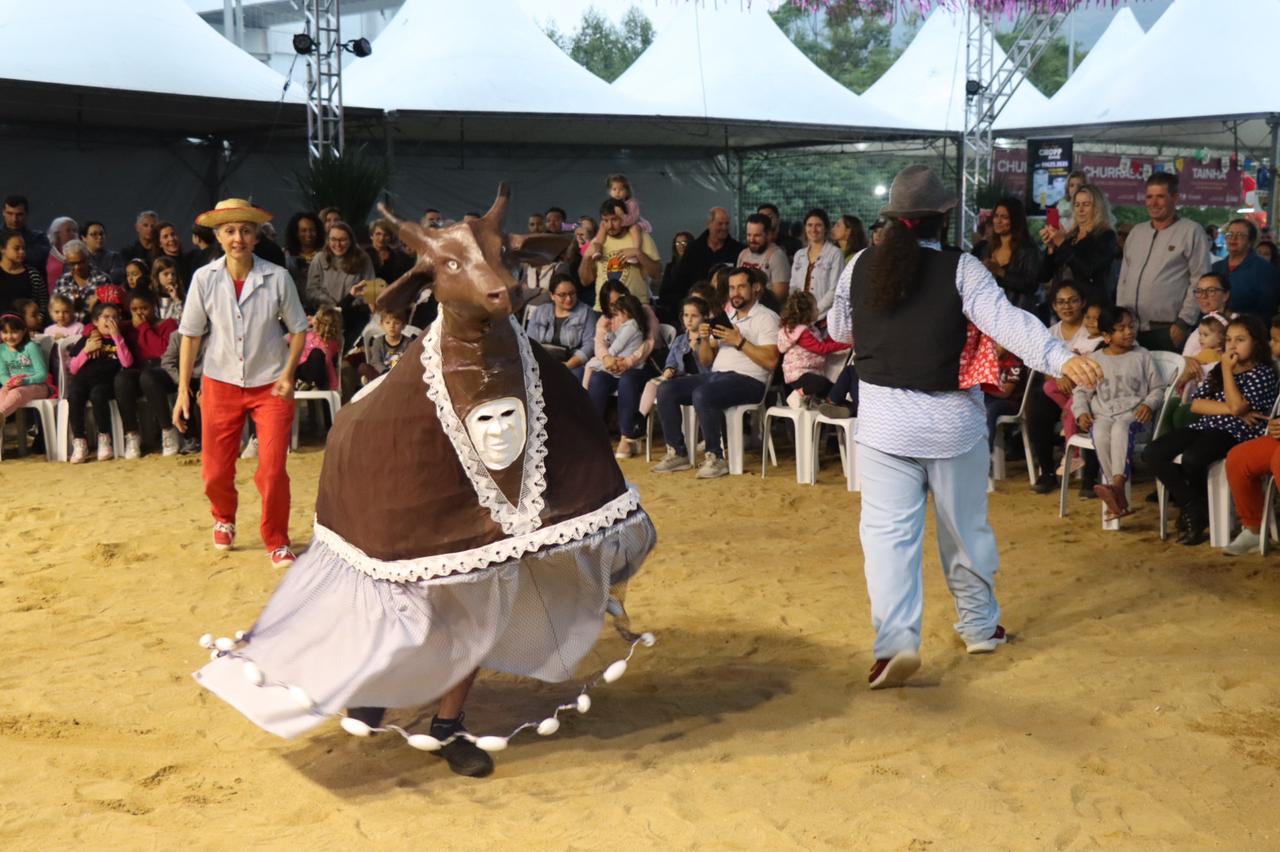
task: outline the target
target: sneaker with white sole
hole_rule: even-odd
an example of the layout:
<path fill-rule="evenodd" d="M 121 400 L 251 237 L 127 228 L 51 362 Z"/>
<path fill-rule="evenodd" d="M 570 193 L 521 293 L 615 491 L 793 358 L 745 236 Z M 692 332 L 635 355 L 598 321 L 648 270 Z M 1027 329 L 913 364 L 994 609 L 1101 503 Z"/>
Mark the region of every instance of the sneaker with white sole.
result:
<path fill-rule="evenodd" d="M 81 438 L 74 438 L 72 442 L 72 454 L 69 460 L 71 464 L 77 464 L 84 463 L 88 458 L 88 448 L 87 439 Z"/>
<path fill-rule="evenodd" d="M 98 461 L 108 461 L 114 459 L 114 453 L 111 435 L 104 433 L 99 433 L 98 437 L 97 454 Z"/>
<path fill-rule="evenodd" d="M 706 453 L 703 464 L 699 469 L 695 478 L 702 479 L 710 479 L 722 477 L 728 475 L 729 471 L 726 461 L 712 453 Z"/>
<path fill-rule="evenodd" d="M 178 455 L 180 443 L 180 434 L 176 428 L 171 427 L 162 430 L 161 434 L 162 440 L 162 456 L 166 457 Z"/>
<path fill-rule="evenodd" d="M 251 436 L 242 451 L 239 457 L 242 459 L 257 458 L 259 449 L 257 436 Z"/>
<path fill-rule="evenodd" d="M 129 460 L 137 459 L 141 457 L 141 443 L 139 433 L 133 432 L 125 433 L 124 459 Z"/>
<path fill-rule="evenodd" d="M 975 642 L 966 643 L 966 649 L 969 654 L 976 654 L 989 653 L 995 651 L 997 647 L 1006 643 L 1008 639 L 1005 629 L 998 624 L 995 631 L 989 638 Z"/>
<path fill-rule="evenodd" d="M 870 689 L 875 690 L 903 686 L 907 680 L 920 668 L 921 659 L 917 651 L 902 651 L 887 659 L 877 659 L 871 668 L 868 680 Z"/>
<path fill-rule="evenodd" d="M 666 473 L 690 470 L 692 466 L 689 461 L 686 454 L 678 453 L 672 448 L 668 447 L 666 451 L 666 456 L 656 465 L 651 469 L 655 473 Z"/>
<path fill-rule="evenodd" d="M 233 548 L 236 534 L 236 529 L 234 523 L 220 522 L 215 522 L 213 530 L 213 545 L 215 549 L 223 551 L 228 551 Z"/>
<path fill-rule="evenodd" d="M 804 397 L 799 390 L 793 390 L 786 399 L 786 406 L 793 409 L 800 409 L 804 407 Z"/>
<path fill-rule="evenodd" d="M 292 565 L 297 558 L 289 546 L 280 546 L 271 551 L 270 556 L 272 566 L 276 568 L 283 568 Z"/>
<path fill-rule="evenodd" d="M 1227 555 L 1236 556 L 1243 555 L 1260 550 L 1261 537 L 1259 533 L 1252 532 L 1246 528 L 1242 528 L 1240 532 L 1227 546 L 1224 551 Z"/>
<path fill-rule="evenodd" d="M 619 442 L 615 451 L 615 458 L 620 459 L 627 459 L 637 454 L 638 448 L 635 446 L 636 442 L 624 436 L 620 438 Z"/>

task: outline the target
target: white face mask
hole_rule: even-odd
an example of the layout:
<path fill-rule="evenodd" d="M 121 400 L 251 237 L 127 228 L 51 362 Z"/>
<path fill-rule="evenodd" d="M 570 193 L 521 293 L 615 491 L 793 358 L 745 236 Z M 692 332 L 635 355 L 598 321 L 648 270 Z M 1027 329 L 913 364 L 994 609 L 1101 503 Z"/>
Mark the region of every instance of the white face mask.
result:
<path fill-rule="evenodd" d="M 504 470 L 520 456 L 526 443 L 527 431 L 526 415 L 523 403 L 514 397 L 505 397 L 496 400 L 480 404 L 467 415 L 465 423 L 471 441 L 480 458 L 490 470 Z"/>

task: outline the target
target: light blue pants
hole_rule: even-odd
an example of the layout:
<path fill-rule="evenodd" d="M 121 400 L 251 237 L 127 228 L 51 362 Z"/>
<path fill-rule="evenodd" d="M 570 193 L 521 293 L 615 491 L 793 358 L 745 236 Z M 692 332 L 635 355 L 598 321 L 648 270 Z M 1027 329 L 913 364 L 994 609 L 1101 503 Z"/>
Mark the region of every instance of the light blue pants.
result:
<path fill-rule="evenodd" d="M 886 660 L 902 650 L 919 650 L 923 609 L 922 565 L 927 494 L 933 492 L 940 560 L 946 581 L 955 602 L 958 618 L 955 629 L 967 643 L 988 639 L 994 632 L 1001 614 L 992 588 L 999 562 L 994 535 L 987 519 L 987 479 L 989 459 L 985 441 L 979 441 L 969 451 L 950 459 L 919 459 L 890 455 L 860 444 L 858 448 L 858 465 L 862 480 L 860 532 L 873 625 L 876 632 L 874 656 Z"/>

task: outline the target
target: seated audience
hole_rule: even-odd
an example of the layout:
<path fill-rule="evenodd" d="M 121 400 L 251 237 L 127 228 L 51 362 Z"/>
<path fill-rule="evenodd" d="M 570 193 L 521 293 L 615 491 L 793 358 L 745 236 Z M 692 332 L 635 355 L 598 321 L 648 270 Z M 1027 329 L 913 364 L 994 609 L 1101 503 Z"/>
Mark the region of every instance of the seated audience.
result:
<path fill-rule="evenodd" d="M 55 295 L 50 299 L 50 317 L 52 321 L 42 332 L 56 341 L 65 338 L 82 336 L 84 329 L 84 324 L 77 319 L 72 301 L 65 296 Z"/>
<path fill-rule="evenodd" d="M 995 204 L 990 220 L 990 238 L 973 245 L 972 254 L 982 261 L 1015 306 L 1034 313 L 1039 303 L 1039 279 L 1041 260 L 1028 229 L 1025 211 L 1021 201 L 1012 197 L 1004 197 Z"/>
<path fill-rule="evenodd" d="M 653 470 L 659 474 L 687 470 L 691 467 L 681 428 L 680 405 L 694 405 L 706 448 L 706 459 L 696 475 L 703 479 L 720 477 L 728 473 L 722 432 L 723 412 L 732 405 L 760 403 L 769 378 L 778 365 L 779 355 L 776 344 L 779 325 L 779 315 L 760 305 L 754 296 L 748 269 L 736 268 L 730 271 L 729 281 L 731 316 L 716 316 L 700 329 L 699 357 L 704 364 L 711 364 L 712 371 L 665 381 L 658 391 L 657 406 L 667 444 L 667 455 Z"/>
<path fill-rule="evenodd" d="M 66 271 L 57 279 L 52 294 L 64 296 L 72 302 L 77 319 L 84 322 L 92 305 L 98 288 L 113 283 L 105 273 L 94 270 L 85 244 L 78 240 L 72 240 L 64 245 L 62 254 Z"/>
<path fill-rule="evenodd" d="M 408 316 L 407 310 L 399 311 L 383 311 L 379 323 L 384 334 L 373 337 L 369 342 L 364 363 L 359 365 L 358 370 L 361 385 L 367 384 L 386 372 L 397 364 L 417 335 L 404 334 Z"/>
<path fill-rule="evenodd" d="M 14 314 L 4 313 L 0 315 L 0 438 L 7 418 L 30 402 L 50 396 L 51 387 L 48 381 L 48 367 L 41 346 L 32 339 L 24 321 Z M 19 440 L 25 441 L 25 433 L 19 433 Z M 45 436 L 45 440 L 52 440 L 52 436 Z"/>
<path fill-rule="evenodd" d="M 790 393 L 786 400 L 787 405 L 793 408 L 815 408 L 825 400 L 834 385 L 825 375 L 827 356 L 850 349 L 849 344 L 816 336 L 815 332 L 819 311 L 818 301 L 812 293 L 800 289 L 790 295 L 781 316 L 776 348 L 782 355 L 782 367 L 785 384 Z M 805 257 L 802 249 L 797 258 Z"/>
<path fill-rule="evenodd" d="M 1150 352 L 1136 345 L 1136 323 L 1129 308 L 1104 309 L 1099 324 L 1106 346 L 1088 355 L 1103 367 L 1103 379 L 1094 388 L 1076 387 L 1073 392 L 1073 411 L 1079 428 L 1088 431 L 1095 447 L 1103 481 L 1095 485 L 1095 491 L 1105 504 L 1109 520 L 1132 514 L 1126 492 L 1136 438 L 1150 426 L 1162 400 L 1165 384 Z"/>
<path fill-rule="evenodd" d="M 42 272 L 26 262 L 26 244 L 22 234 L 15 230 L 0 231 L 0 312 L 12 310 L 14 301 L 21 298 L 31 298 L 43 307 L 47 303 L 49 292 Z"/>
<path fill-rule="evenodd" d="M 114 378 L 121 369 L 133 366 L 133 357 L 120 327 L 120 310 L 117 305 L 100 301 L 93 306 L 90 315 L 92 329 L 71 346 L 69 369 L 71 376 L 66 395 L 73 450 L 70 462 L 76 464 L 85 462 L 88 458 L 85 417 L 86 407 L 92 400 L 94 417 L 98 430 L 98 461 L 105 461 L 114 458 L 111 433 L 111 402 L 114 397 Z"/>
<path fill-rule="evenodd" d="M 657 372 L 649 363 L 649 357 L 656 347 L 659 322 L 647 304 L 641 308 L 645 316 L 647 333 L 642 344 L 630 356 L 615 356 L 609 352 L 608 334 L 616 331 L 626 320 L 614 311 L 622 298 L 630 293 L 620 280 L 606 279 L 603 283 L 600 300 L 604 308 L 596 326 L 594 340 L 594 354 L 601 359 L 602 369 L 593 373 L 588 382 L 588 394 L 599 416 L 604 417 L 612 394 L 617 393 L 617 414 L 620 438 L 615 455 L 623 459 L 637 453 L 642 427 L 638 414 L 639 403 L 646 382 Z"/>
<path fill-rule="evenodd" d="M 684 301 L 681 312 L 681 323 L 683 331 L 674 338 L 669 348 L 662 374 L 646 383 L 639 407 L 639 414 L 647 417 L 656 401 L 657 390 L 663 382 L 682 376 L 711 372 L 710 366 L 703 363 L 696 353 L 701 341 L 699 334 L 702 326 L 710 320 L 711 312 L 708 302 L 700 296 L 689 296 Z"/>
<path fill-rule="evenodd" d="M 792 294 L 799 292 L 812 293 L 816 301 L 817 322 L 825 326 L 826 315 L 834 299 L 836 284 L 845 264 L 844 257 L 840 247 L 828 240 L 829 220 L 826 211 L 820 208 L 815 208 L 807 213 L 803 225 L 807 244 L 796 253 L 792 264 L 788 292 Z M 787 293 L 779 293 L 782 298 L 784 305 Z"/>
<path fill-rule="evenodd" d="M 1197 545 L 1207 540 L 1208 512 L 1207 483 L 1209 465 L 1225 458 L 1234 445 L 1262 435 L 1268 414 L 1277 397 L 1277 378 L 1269 346 L 1269 335 L 1262 321 L 1250 315 L 1241 315 L 1228 324 L 1226 347 L 1219 364 L 1195 393 L 1190 410 L 1200 416 L 1187 426 L 1170 432 L 1152 442 L 1145 450 L 1143 458 L 1167 489 L 1170 499 L 1180 510 L 1177 526 L 1179 531 L 1178 544 Z"/>
<path fill-rule="evenodd" d="M 337 360 L 342 350 L 343 340 L 343 314 L 336 307 L 323 307 L 315 313 L 311 328 L 306 332 L 305 343 L 296 372 L 296 386 L 298 390 L 336 390 L 340 388 L 337 372 Z M 337 233 L 341 223 L 337 223 L 330 230 L 331 235 Z"/>
<path fill-rule="evenodd" d="M 1272 417 L 1267 420 L 1264 434 L 1236 445 L 1228 453 L 1226 460 L 1226 471 L 1233 501 L 1242 529 L 1224 551 L 1229 555 L 1243 555 L 1259 547 L 1263 530 L 1264 483 L 1267 476 L 1272 476 L 1280 483 L 1280 417 Z M 1272 318 L 1270 332 L 1270 350 L 1273 360 L 1280 359 L 1280 316 Z"/>
<path fill-rule="evenodd" d="M 171 318 L 157 319 L 154 295 L 145 290 L 138 290 L 129 295 L 130 323 L 123 327 L 124 338 L 133 356 L 133 365 L 117 372 L 114 378 L 114 391 L 125 435 L 124 459 L 136 459 L 142 455 L 141 426 L 139 411 L 139 398 L 146 398 L 149 426 L 154 425 L 161 435 L 163 455 L 175 455 L 178 449 L 177 432 L 172 426 L 167 394 L 176 389 L 163 371 L 161 360 L 177 327 L 177 321 Z"/>
<path fill-rule="evenodd" d="M 598 317 L 590 307 L 578 299 L 578 292 L 571 275 L 561 272 L 552 279 L 551 302 L 533 307 L 526 328 L 529 338 L 541 344 L 548 353 L 559 359 L 581 381 L 586 363 L 594 353 L 594 333 Z"/>

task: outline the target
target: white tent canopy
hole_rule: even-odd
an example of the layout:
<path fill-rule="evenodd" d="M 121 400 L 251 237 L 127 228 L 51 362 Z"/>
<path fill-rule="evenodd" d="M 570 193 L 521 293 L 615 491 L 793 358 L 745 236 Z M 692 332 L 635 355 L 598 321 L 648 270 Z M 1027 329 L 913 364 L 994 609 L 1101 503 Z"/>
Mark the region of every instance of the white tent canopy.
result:
<path fill-rule="evenodd" d="M 1047 101 L 1042 110 L 1032 115 L 1003 115 L 995 123 L 995 131 L 1000 132 L 1007 126 L 1014 126 L 1010 121 L 1020 121 L 1022 127 L 1053 126 L 1062 124 L 1058 116 L 1074 116 L 1096 105 L 1100 92 L 1105 92 L 1117 80 L 1131 73 L 1133 51 L 1146 34 L 1129 7 L 1124 7 L 1117 12 L 1105 31 L 1062 87 Z"/>
<path fill-rule="evenodd" d="M 686 0 L 646 50 L 611 87 L 628 97 L 649 102 L 652 113 L 665 116 L 866 129 L 910 130 L 931 128 L 929 120 L 907 121 L 871 105 L 818 69 L 771 20 L 764 1 L 742 6 L 732 3 L 708 4 Z"/>
<path fill-rule="evenodd" d="M 42 0 L 38 2 L 7 2 L 0 5 L 0 31 L 10 34 L 0 55 L 0 79 L 195 97 L 273 102 L 281 99 L 285 78 L 244 52 L 206 24 L 189 6 L 176 0 L 115 0 L 90 4 L 76 0 Z M 287 102 L 301 103 L 305 100 L 300 86 L 289 89 Z"/>
<path fill-rule="evenodd" d="M 1272 147 L 1266 118 L 1280 114 L 1280 90 L 1256 80 L 1246 63 L 1235 73 L 1220 74 L 1223 58 L 1240 57 L 1250 33 L 1280 32 L 1280 2 L 1273 0 L 1176 0 L 1125 57 L 1123 69 L 1094 84 L 1092 96 L 1083 95 L 1051 113 L 1054 124 L 1005 122 L 1001 132 L 1012 136 L 1012 131 L 1040 132 L 1050 126 L 1088 139 L 1157 142 L 1188 147 L 1204 146 L 1230 150 L 1236 143 L 1259 152 Z M 1265 51 L 1255 56 L 1260 63 L 1267 63 Z"/>
<path fill-rule="evenodd" d="M 563 53 L 512 0 L 486 0 L 482 3 L 460 3 L 453 0 L 407 0 L 373 43 L 373 56 L 345 62 L 343 84 L 346 103 L 402 111 L 545 114 L 630 114 L 635 105 Z"/>
<path fill-rule="evenodd" d="M 966 94 L 966 36 L 964 19 L 941 7 L 930 14 L 910 44 L 897 60 L 863 95 L 863 101 L 884 110 L 901 116 L 904 121 L 916 126 L 931 126 L 950 133 L 962 133 L 965 126 Z M 1028 81 L 1022 80 L 999 118 L 1037 115 L 1049 101 Z M 1005 54 L 997 44 L 995 48 L 995 63 L 997 67 L 1005 60 Z"/>

